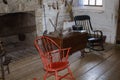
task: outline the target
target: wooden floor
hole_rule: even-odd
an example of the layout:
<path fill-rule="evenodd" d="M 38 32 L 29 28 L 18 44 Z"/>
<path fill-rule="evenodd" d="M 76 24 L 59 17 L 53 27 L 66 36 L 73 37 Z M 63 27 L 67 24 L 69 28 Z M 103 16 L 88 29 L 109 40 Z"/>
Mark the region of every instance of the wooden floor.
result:
<path fill-rule="evenodd" d="M 70 65 L 70 67 L 73 73 L 76 80 L 120 80 L 120 47 L 119 45 L 117 46 L 106 47 L 106 49 L 107 50 L 98 52 L 94 51 L 90 51 L 92 52 L 86 54 L 84 58 L 81 58 L 80 53 L 79 51 L 75 53 L 69 57 Z M 10 69 L 11 73 L 9 74 L 6 73 L 6 80 L 33 80 L 34 77 L 38 79 L 39 80 L 43 80 L 43 75 L 44 73 L 42 64 L 38 55 L 39 54 L 37 54 L 17 60 L 10 64 Z M 47 80 L 54 80 L 54 77 L 51 77 Z"/>

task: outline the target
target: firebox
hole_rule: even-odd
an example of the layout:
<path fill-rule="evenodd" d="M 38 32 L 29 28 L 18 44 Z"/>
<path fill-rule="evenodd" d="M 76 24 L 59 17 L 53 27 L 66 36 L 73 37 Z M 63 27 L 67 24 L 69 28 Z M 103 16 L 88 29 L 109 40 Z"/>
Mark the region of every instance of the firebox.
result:
<path fill-rule="evenodd" d="M 29 11 L 25 12 L 21 12 L 11 13 L 0 14 L 0 40 L 4 42 L 6 46 L 10 46 L 14 47 L 12 46 L 17 47 L 15 46 L 19 44 L 20 46 L 21 44 L 26 45 L 33 45 L 33 41 L 36 35 L 36 27 L 35 16 L 35 12 L 33 11 Z"/>

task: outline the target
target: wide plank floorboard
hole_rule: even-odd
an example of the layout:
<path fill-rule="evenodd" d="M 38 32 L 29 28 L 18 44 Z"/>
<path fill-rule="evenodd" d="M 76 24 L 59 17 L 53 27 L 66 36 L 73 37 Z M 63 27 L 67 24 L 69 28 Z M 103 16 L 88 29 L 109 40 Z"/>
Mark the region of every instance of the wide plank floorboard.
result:
<path fill-rule="evenodd" d="M 70 63 L 70 67 L 76 79 L 77 80 L 120 80 L 120 46 L 113 46 L 107 50 L 98 52 L 99 51 L 91 51 L 91 52 L 86 54 L 84 58 L 83 59 L 80 55 L 81 53 L 79 51 L 74 53 L 75 54 L 70 55 L 69 59 Z M 45 72 L 43 69 L 43 67 L 40 59 L 38 54 L 34 55 L 31 55 L 31 56 L 20 59 L 17 60 L 12 62 L 10 65 L 10 69 L 11 73 L 9 74 L 6 73 L 6 80 L 33 80 L 33 78 L 37 78 L 39 80 L 43 80 L 43 76 Z M 47 80 L 54 80 L 54 77 L 51 77 Z"/>
<path fill-rule="evenodd" d="M 101 60 L 100 64 L 98 61 L 98 65 L 97 65 L 93 68 L 91 69 L 86 73 L 82 76 L 79 76 L 78 80 L 96 80 L 106 72 L 110 70 L 113 66 L 115 64 L 119 63 L 120 54 L 117 54 L 113 52 L 115 51 L 112 51 L 114 54 L 109 57 L 102 60 Z M 86 66 L 89 67 L 89 66 L 90 65 Z"/>

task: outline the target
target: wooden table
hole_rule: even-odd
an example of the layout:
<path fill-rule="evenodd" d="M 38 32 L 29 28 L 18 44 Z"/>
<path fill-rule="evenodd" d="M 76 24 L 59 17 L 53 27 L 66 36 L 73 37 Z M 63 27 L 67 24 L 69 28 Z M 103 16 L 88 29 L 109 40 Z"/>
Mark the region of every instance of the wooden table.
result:
<path fill-rule="evenodd" d="M 71 55 L 74 51 L 75 52 L 79 50 L 84 50 L 82 49 L 86 48 L 87 42 L 87 33 L 83 32 L 84 33 L 78 32 L 69 32 L 65 34 L 60 36 L 54 35 L 48 34 L 50 35 L 45 35 L 47 36 L 54 40 L 61 48 L 66 48 L 71 47 L 71 49 L 70 53 Z"/>

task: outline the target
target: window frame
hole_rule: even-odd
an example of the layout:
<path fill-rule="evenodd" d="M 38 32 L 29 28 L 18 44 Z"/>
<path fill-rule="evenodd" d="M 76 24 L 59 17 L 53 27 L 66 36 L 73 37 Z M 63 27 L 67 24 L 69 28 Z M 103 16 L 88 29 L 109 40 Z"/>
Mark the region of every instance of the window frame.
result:
<path fill-rule="evenodd" d="M 76 1 L 80 1 L 76 3 L 77 2 L 73 2 L 75 3 L 74 6 L 72 7 L 74 12 L 74 10 L 77 11 L 75 10 L 82 12 L 89 12 L 100 13 L 104 13 L 105 9 L 105 0 L 102 0 L 102 6 L 97 5 L 99 6 L 89 5 L 84 5 L 83 0 L 78 0 Z"/>
<path fill-rule="evenodd" d="M 97 0 L 95 0 L 95 5 L 90 5 L 90 0 L 88 0 L 88 5 L 86 5 L 82 4 L 85 6 L 97 7 L 103 7 L 103 0 L 102 1 L 102 5 L 97 5 Z"/>

